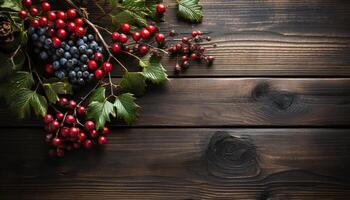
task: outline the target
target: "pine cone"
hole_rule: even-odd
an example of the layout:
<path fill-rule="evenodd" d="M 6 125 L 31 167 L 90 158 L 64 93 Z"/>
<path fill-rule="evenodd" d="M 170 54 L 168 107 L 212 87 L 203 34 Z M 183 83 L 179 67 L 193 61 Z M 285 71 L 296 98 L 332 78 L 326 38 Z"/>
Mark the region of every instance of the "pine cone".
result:
<path fill-rule="evenodd" d="M 15 33 L 14 28 L 13 28 L 11 19 L 6 15 L 0 14 L 0 44 L 9 43 L 14 41 L 15 37 Z"/>

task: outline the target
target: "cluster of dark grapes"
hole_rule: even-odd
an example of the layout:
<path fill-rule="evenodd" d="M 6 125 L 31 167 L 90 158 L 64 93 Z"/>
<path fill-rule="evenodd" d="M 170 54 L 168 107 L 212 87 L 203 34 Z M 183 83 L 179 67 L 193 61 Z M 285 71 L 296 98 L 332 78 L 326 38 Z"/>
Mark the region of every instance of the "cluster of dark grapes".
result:
<path fill-rule="evenodd" d="M 107 141 L 107 136 L 110 132 L 108 127 L 105 127 L 100 130 L 96 130 L 94 122 L 86 119 L 86 111 L 85 107 L 76 104 L 75 100 L 69 100 L 65 98 L 60 98 L 57 105 L 60 110 L 56 110 L 54 115 L 48 114 L 44 117 L 45 128 L 46 134 L 45 139 L 48 144 L 50 144 L 51 149 L 48 153 L 52 156 L 56 156 L 61 157 L 65 155 L 65 151 L 70 151 L 74 149 L 78 149 L 82 147 L 89 149 L 96 145 L 104 145 Z"/>

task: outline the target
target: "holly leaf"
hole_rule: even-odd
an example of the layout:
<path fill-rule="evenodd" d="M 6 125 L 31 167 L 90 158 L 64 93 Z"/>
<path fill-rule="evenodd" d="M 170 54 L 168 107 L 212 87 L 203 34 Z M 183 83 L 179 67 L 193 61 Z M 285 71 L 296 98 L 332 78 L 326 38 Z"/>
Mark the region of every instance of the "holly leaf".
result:
<path fill-rule="evenodd" d="M 105 98 L 103 102 L 97 101 L 93 101 L 88 105 L 87 112 L 87 117 L 90 119 L 94 120 L 96 127 L 97 131 L 98 130 L 104 127 L 106 122 L 108 121 L 109 123 L 110 119 L 110 115 L 114 116 L 115 118 L 116 114 L 114 109 L 114 105 L 106 99 Z"/>
<path fill-rule="evenodd" d="M 149 55 L 146 55 L 146 56 L 142 58 L 140 62 L 140 66 L 143 67 L 143 72 L 142 72 L 145 77 L 153 83 L 157 84 L 162 83 L 168 80 L 167 76 L 166 71 L 160 62 L 160 60 L 159 59 Z"/>
<path fill-rule="evenodd" d="M 114 106 L 116 109 L 117 113 L 117 117 L 124 120 L 126 123 L 130 124 L 136 120 L 137 116 L 137 109 L 140 107 L 135 103 L 135 99 L 137 99 L 130 93 L 125 93 L 116 97 L 114 104 Z"/>
<path fill-rule="evenodd" d="M 94 101 L 103 102 L 105 99 L 105 89 L 104 87 L 100 87 L 96 89 L 95 88 L 94 92 L 92 92 L 91 96 L 90 94 L 89 103 L 90 103 Z"/>
<path fill-rule="evenodd" d="M 181 0 L 179 1 L 178 2 L 178 16 L 183 19 L 190 22 L 194 23 L 198 23 L 202 21 L 203 18 L 202 7 L 203 6 L 199 5 L 199 0 Z"/>
<path fill-rule="evenodd" d="M 143 95 L 145 91 L 146 84 L 145 82 L 145 78 L 141 72 L 127 72 L 123 77 L 119 84 L 122 88 L 122 91 L 125 92 L 130 92 L 136 95 L 137 96 Z"/>
<path fill-rule="evenodd" d="M 19 0 L 3 0 L 5 1 L 1 1 L 0 4 L 0 8 L 4 9 L 8 9 L 12 10 L 17 11 L 21 10 L 22 6 L 21 1 Z"/>

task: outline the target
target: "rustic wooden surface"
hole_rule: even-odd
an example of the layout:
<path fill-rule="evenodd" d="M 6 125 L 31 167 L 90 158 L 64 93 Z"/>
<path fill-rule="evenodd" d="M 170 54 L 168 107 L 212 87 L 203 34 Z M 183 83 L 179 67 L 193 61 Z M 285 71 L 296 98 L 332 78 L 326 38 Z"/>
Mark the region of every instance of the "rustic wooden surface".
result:
<path fill-rule="evenodd" d="M 174 60 L 164 58 L 171 80 L 166 86 L 150 87 L 146 95 L 137 101 L 142 107 L 139 121 L 130 128 L 120 122 L 114 121 L 109 143 L 105 148 L 68 154 L 64 159 L 54 159 L 46 157 L 47 149 L 43 142 L 43 131 L 39 120 L 29 120 L 19 123 L 9 117 L 4 105 L 0 105 L 0 199 L 172 199 L 344 199 L 350 199 L 350 14 L 350 2 L 339 0 L 288 1 L 284 0 L 201 0 L 206 15 L 202 24 L 194 26 L 175 20 L 175 9 L 173 1 L 168 0 L 170 7 L 167 17 L 167 22 L 161 25 L 162 30 L 178 29 L 181 34 L 189 33 L 192 28 L 199 29 L 212 36 L 213 41 L 207 44 L 209 53 L 217 57 L 216 64 L 210 67 L 196 64 L 180 76 L 173 75 Z M 120 71 L 116 68 L 112 76 L 120 78 Z M 109 21 L 101 20 L 101 25 L 106 25 Z M 214 43 L 218 44 L 217 48 L 211 47 Z M 91 16 L 95 17 L 97 13 L 92 12 Z"/>

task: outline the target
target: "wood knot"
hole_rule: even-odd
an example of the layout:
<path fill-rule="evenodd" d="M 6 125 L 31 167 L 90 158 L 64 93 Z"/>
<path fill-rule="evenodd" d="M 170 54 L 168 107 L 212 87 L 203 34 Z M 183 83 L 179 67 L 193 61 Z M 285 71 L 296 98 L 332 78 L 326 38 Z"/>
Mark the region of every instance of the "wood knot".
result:
<path fill-rule="evenodd" d="M 208 164 L 208 169 L 213 175 L 221 177 L 230 178 L 243 178 L 247 177 L 256 176 L 259 172 L 259 166 L 258 166 L 256 150 L 254 146 L 248 138 L 245 138 L 232 136 L 226 132 L 216 132 L 212 137 L 209 144 L 207 149 L 206 156 Z"/>

